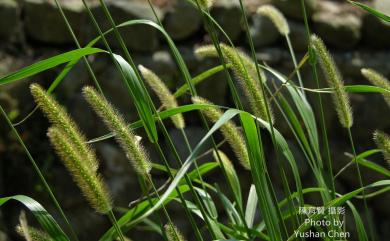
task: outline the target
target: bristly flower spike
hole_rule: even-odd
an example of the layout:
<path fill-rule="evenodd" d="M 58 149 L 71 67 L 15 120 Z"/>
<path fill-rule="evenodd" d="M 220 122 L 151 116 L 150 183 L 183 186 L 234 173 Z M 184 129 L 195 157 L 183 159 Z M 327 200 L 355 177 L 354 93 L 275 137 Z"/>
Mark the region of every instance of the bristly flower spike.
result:
<path fill-rule="evenodd" d="M 274 24 L 278 30 L 281 35 L 287 35 L 290 33 L 290 29 L 286 19 L 284 16 L 278 9 L 271 5 L 263 5 L 257 9 L 257 13 L 264 16 L 268 17 Z"/>
<path fill-rule="evenodd" d="M 252 60 L 244 53 L 231 47 L 224 44 L 220 44 L 221 49 L 223 54 L 226 61 L 232 65 L 232 68 L 239 81 L 242 88 L 250 104 L 252 110 L 256 116 L 268 122 L 273 123 L 273 119 L 272 110 L 269 104 L 266 100 L 261 89 L 262 80 L 256 81 L 257 77 L 256 67 Z M 218 55 L 216 50 L 213 45 L 209 45 L 200 47 L 195 50 L 195 54 L 201 57 L 217 57 Z M 271 120 L 268 118 L 267 109 L 268 108 Z"/>
<path fill-rule="evenodd" d="M 389 165 L 390 167 L 390 136 L 383 132 L 378 130 L 377 129 L 374 133 L 373 138 L 374 136 L 374 140 L 378 148 L 381 149 L 382 152 L 385 159 Z"/>
<path fill-rule="evenodd" d="M 167 238 L 168 241 L 185 241 L 184 237 L 176 226 L 172 224 L 168 223 L 169 224 L 164 225 L 164 227 Z"/>
<path fill-rule="evenodd" d="M 101 177 L 95 170 L 91 169 L 87 162 L 83 161 L 86 159 L 77 151 L 77 147 L 73 144 L 67 134 L 59 127 L 51 127 L 48 131 L 48 136 L 54 148 L 68 170 L 86 198 L 93 208 L 99 213 L 106 214 L 112 210 L 112 201 L 108 192 L 106 186 Z"/>
<path fill-rule="evenodd" d="M 85 98 L 108 127 L 115 135 L 116 139 L 126 154 L 127 157 L 131 162 L 137 173 L 142 176 L 147 177 L 151 169 L 151 163 L 147 154 L 145 150 L 141 145 L 137 137 L 128 127 L 124 119 L 116 109 L 100 94 L 92 87 L 83 87 L 83 93 Z"/>
<path fill-rule="evenodd" d="M 389 107 L 390 107 L 390 81 L 381 74 L 376 71 L 372 69 L 367 68 L 363 68 L 362 70 L 361 68 L 361 72 L 365 78 L 367 78 L 371 83 L 372 84 L 378 87 L 380 87 L 388 91 L 388 92 L 382 94 L 385 100 Z"/>
<path fill-rule="evenodd" d="M 147 83 L 156 94 L 160 100 L 162 104 L 165 109 L 170 109 L 178 107 L 177 101 L 176 98 L 170 91 L 164 83 L 155 73 L 141 65 L 138 66 L 138 67 L 142 75 Z M 180 113 L 171 117 L 171 119 L 173 123 L 177 129 L 183 129 L 185 126 L 183 115 Z"/>
<path fill-rule="evenodd" d="M 221 131 L 224 136 L 229 144 L 232 148 L 236 156 L 240 162 L 243 167 L 250 170 L 250 166 L 249 157 L 247 150 L 245 141 L 242 135 L 235 124 L 231 121 L 227 121 L 224 125 L 221 126 Z M 214 123 L 218 121 L 223 114 L 219 109 L 212 107 L 206 108 L 201 110 L 209 120 L 210 120 Z M 214 104 L 205 99 L 197 96 L 192 97 L 192 103 L 199 104 L 212 105 Z"/>
<path fill-rule="evenodd" d="M 48 234 L 41 230 L 28 226 L 27 219 L 24 211 L 22 211 L 19 217 L 19 224 L 16 228 L 16 232 L 27 241 L 54 241 Z"/>
<path fill-rule="evenodd" d="M 84 157 L 85 161 L 89 162 L 90 167 L 94 170 L 98 170 L 98 164 L 96 156 L 94 152 L 88 146 L 84 144 L 87 140 L 78 127 L 69 115 L 63 106 L 59 105 L 54 98 L 47 93 L 44 89 L 37 84 L 32 84 L 30 87 L 31 92 L 38 106 L 43 112 L 47 117 L 52 124 L 59 127 L 68 137 L 75 146 L 80 155 Z"/>
<path fill-rule="evenodd" d="M 349 99 L 343 83 L 341 75 L 333 59 L 328 51 L 325 46 L 325 45 L 321 39 L 315 35 L 311 35 L 311 43 L 320 61 L 320 65 L 325 76 L 329 86 L 333 89 L 333 100 L 335 105 L 339 120 L 342 126 L 346 128 L 350 128 L 353 124 L 353 117 Z"/>

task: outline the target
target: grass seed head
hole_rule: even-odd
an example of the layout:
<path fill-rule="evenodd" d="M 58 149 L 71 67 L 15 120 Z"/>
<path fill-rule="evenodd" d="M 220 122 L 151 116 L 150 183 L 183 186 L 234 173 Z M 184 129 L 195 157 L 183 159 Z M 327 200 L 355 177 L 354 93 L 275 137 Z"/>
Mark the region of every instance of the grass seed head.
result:
<path fill-rule="evenodd" d="M 378 130 L 376 130 L 373 135 L 374 139 L 375 142 L 377 146 L 382 152 L 385 159 L 389 166 L 390 166 L 390 136 L 383 132 Z"/>
<path fill-rule="evenodd" d="M 164 225 L 165 232 L 167 236 L 167 240 L 170 241 L 185 241 L 184 237 L 179 230 L 175 225 L 171 224 L 167 223 L 169 224 Z"/>
<path fill-rule="evenodd" d="M 112 201 L 105 184 L 101 176 L 95 170 L 91 169 L 87 162 L 85 162 L 85 158 L 77 152 L 77 146 L 75 146 L 65 132 L 60 127 L 51 127 L 48 131 L 48 136 L 52 145 L 77 184 L 92 207 L 98 212 L 104 214 L 108 213 L 112 208 Z"/>
<path fill-rule="evenodd" d="M 283 35 L 287 35 L 290 33 L 290 29 L 287 21 L 283 14 L 276 8 L 274 6 L 270 5 L 263 5 L 257 9 L 257 13 L 264 16 L 268 17 L 274 24 L 277 28 L 280 34 Z"/>
<path fill-rule="evenodd" d="M 165 109 L 169 109 L 178 107 L 178 106 L 176 98 L 170 91 L 164 83 L 155 73 L 141 65 L 139 65 L 139 69 L 142 75 L 147 83 L 155 93 L 157 95 Z M 176 128 L 181 129 L 185 128 L 185 124 L 183 116 L 181 113 L 180 113 L 171 117 L 171 119 Z"/>
<path fill-rule="evenodd" d="M 382 94 L 385 100 L 389 107 L 390 107 L 390 81 L 381 74 L 376 71 L 372 69 L 366 68 L 362 68 L 361 71 L 362 75 L 370 81 L 370 83 L 378 87 L 380 87 L 388 91 L 388 92 Z"/>
<path fill-rule="evenodd" d="M 234 174 L 235 172 L 234 167 L 232 163 L 225 153 L 217 149 L 218 153 L 215 151 L 213 151 L 213 156 L 216 161 L 220 160 L 222 162 L 225 169 L 229 176 L 235 175 Z"/>
<path fill-rule="evenodd" d="M 341 75 L 333 59 L 327 49 L 325 45 L 321 39 L 315 35 L 311 35 L 311 43 L 319 60 L 320 65 L 323 72 L 330 88 L 332 88 L 334 92 L 332 96 L 335 105 L 339 120 L 342 126 L 346 128 L 350 128 L 353 124 L 353 120 L 352 107 L 351 109 L 349 98 L 344 86 Z"/>
<path fill-rule="evenodd" d="M 126 154 L 127 157 L 131 162 L 134 168 L 137 172 L 139 174 L 146 177 L 149 173 L 151 169 L 151 163 L 147 154 L 145 150 L 141 145 L 137 137 L 128 127 L 124 119 L 116 109 L 100 94 L 92 87 L 84 87 L 83 90 L 84 97 L 112 132 L 115 133 L 115 137 L 119 144 Z"/>
<path fill-rule="evenodd" d="M 31 227 L 27 227 L 27 229 L 23 228 L 22 225 L 18 225 L 16 228 L 16 232 L 27 241 L 54 241 L 48 234 L 43 231 L 42 230 Z"/>
<path fill-rule="evenodd" d="M 240 162 L 243 167 L 250 170 L 250 166 L 249 157 L 247 150 L 245 141 L 241 133 L 237 127 L 232 121 L 228 121 L 223 125 L 221 127 L 221 131 L 224 136 L 229 144 L 232 148 L 236 156 Z M 211 122 L 215 123 L 220 119 L 223 114 L 220 110 L 214 107 L 209 107 L 201 110 L 204 114 Z M 197 104 L 214 105 L 211 102 L 201 97 L 192 97 L 192 103 Z"/>
<path fill-rule="evenodd" d="M 35 101 L 39 107 L 47 117 L 52 124 L 58 127 L 63 130 L 71 141 L 77 148 L 76 148 L 80 155 L 85 157 L 85 161 L 89 163 L 89 167 L 93 170 L 98 170 L 98 164 L 96 156 L 89 146 L 85 145 L 87 141 L 86 137 L 82 133 L 76 124 L 72 119 L 67 112 L 64 107 L 57 103 L 57 101 L 51 96 L 41 87 L 37 84 L 31 84 L 30 89 Z"/>
<path fill-rule="evenodd" d="M 260 85 L 264 80 L 258 80 L 256 68 L 255 64 L 250 57 L 249 57 L 243 52 L 228 46 L 225 44 L 220 44 L 221 50 L 226 61 L 232 65 L 232 69 L 238 80 L 249 102 L 251 108 L 254 114 L 258 117 L 268 122 L 274 122 L 272 111 L 268 101 L 266 100 Z M 218 56 L 217 51 L 214 46 L 208 45 L 206 46 L 200 47 L 195 50 L 195 54 L 200 57 L 214 57 Z M 267 107 L 270 114 L 270 119 L 267 113 Z M 260 77 L 264 76 L 262 73 Z"/>

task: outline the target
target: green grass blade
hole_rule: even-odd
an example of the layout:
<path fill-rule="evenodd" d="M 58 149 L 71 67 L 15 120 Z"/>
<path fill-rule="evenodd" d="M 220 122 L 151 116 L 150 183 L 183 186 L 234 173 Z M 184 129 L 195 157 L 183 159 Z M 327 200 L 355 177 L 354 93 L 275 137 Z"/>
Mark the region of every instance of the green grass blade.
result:
<path fill-rule="evenodd" d="M 365 4 L 353 1 L 348 1 L 352 4 L 359 7 L 373 15 L 387 22 L 390 22 L 390 16 L 388 16 L 385 14 L 366 5 Z"/>
<path fill-rule="evenodd" d="M 70 51 L 38 62 L 31 65 L 20 70 L 0 78 L 0 85 L 6 84 L 29 77 L 50 69 L 62 64 L 81 58 L 81 57 L 97 53 L 106 52 L 102 49 L 94 48 L 87 47 L 79 49 Z"/>
<path fill-rule="evenodd" d="M 224 113 L 224 115 L 214 125 L 202 139 L 193 150 L 193 151 L 186 160 L 167 189 L 161 197 L 159 201 L 150 209 L 141 216 L 136 219 L 132 220 L 128 225 L 134 225 L 146 218 L 159 208 L 163 203 L 171 194 L 192 165 L 198 154 L 200 154 L 202 149 L 207 142 L 207 141 L 212 135 L 215 132 L 224 124 L 240 112 L 237 110 L 231 109 Z"/>
<path fill-rule="evenodd" d="M 118 225 L 119 225 L 123 233 L 125 233 L 132 229 L 135 225 L 131 221 L 142 215 L 144 213 L 152 208 L 159 209 L 161 206 L 159 208 L 155 208 L 155 204 L 158 202 L 159 198 L 152 198 L 149 200 L 145 200 L 133 207 L 129 210 L 123 215 L 121 217 L 118 221 Z M 98 241 L 112 241 L 116 240 L 117 233 L 114 227 L 111 227 Z M 177 191 L 173 190 L 164 201 L 165 205 L 169 203 L 175 199 L 179 195 Z M 178 188 L 183 195 L 185 193 L 191 190 L 187 185 L 183 185 L 178 187 Z"/>
<path fill-rule="evenodd" d="M 141 84 L 141 80 L 136 76 L 135 72 L 128 62 L 118 55 L 114 54 L 115 59 L 120 66 L 126 80 L 126 84 L 128 88 L 131 93 L 138 112 L 140 116 L 142 122 L 149 138 L 152 143 L 156 143 L 158 139 L 157 128 L 153 117 L 152 110 L 149 104 L 147 95 L 144 89 Z"/>
<path fill-rule="evenodd" d="M 220 65 L 209 69 L 202 73 L 197 76 L 193 77 L 191 81 L 194 86 L 200 83 L 206 79 L 224 70 L 226 68 L 222 65 Z M 179 97 L 186 93 L 189 89 L 189 87 L 187 83 L 185 84 L 179 88 L 177 90 L 174 94 L 175 97 Z M 231 65 L 227 64 L 226 67 L 231 67 Z"/>
<path fill-rule="evenodd" d="M 363 166 L 372 170 L 378 173 L 382 174 L 388 178 L 390 178 L 390 171 L 387 169 L 377 164 L 366 159 L 365 158 L 375 154 L 381 153 L 381 150 L 377 149 L 372 149 L 374 150 L 369 150 L 362 153 L 356 156 L 355 160 L 357 161 L 359 165 Z M 346 155 L 353 158 L 353 155 L 346 153 Z"/>
<path fill-rule="evenodd" d="M 353 202 L 348 201 L 346 202 L 352 212 L 355 222 L 357 232 L 359 241 L 368 241 L 367 233 L 366 233 L 363 222 L 358 211 L 357 211 L 355 207 L 352 203 Z"/>
<path fill-rule="evenodd" d="M 250 188 L 246 207 L 245 212 L 245 219 L 249 228 L 252 228 L 254 223 L 254 220 L 257 208 L 258 198 L 256 192 L 255 186 L 252 184 Z"/>
<path fill-rule="evenodd" d="M 31 198 L 27 196 L 21 195 L 17 195 L 13 196 L 0 198 L 0 206 L 2 206 L 9 201 L 13 200 L 17 201 L 21 203 L 32 212 L 35 217 L 41 226 L 44 230 L 46 232 L 55 240 L 62 241 L 69 241 L 69 238 L 65 234 L 57 223 L 54 219 L 38 202 Z"/>
<path fill-rule="evenodd" d="M 304 123 L 308 133 L 309 137 L 310 143 L 318 158 L 320 158 L 319 144 L 317 126 L 314 113 L 310 105 L 302 94 L 302 93 L 298 91 L 284 75 L 277 71 L 267 66 L 261 65 L 259 66 L 269 72 L 277 78 L 281 83 L 285 85 Z"/>
<path fill-rule="evenodd" d="M 266 225 L 267 231 L 272 241 L 278 241 L 282 240 L 280 224 L 282 224 L 278 217 L 276 208 L 271 198 L 271 194 L 269 188 L 266 176 L 266 167 L 262 144 L 257 131 L 257 128 L 252 116 L 248 113 L 242 112 L 241 111 L 240 116 L 244 131 L 247 142 L 248 148 L 250 155 L 251 172 L 253 181 L 256 188 L 256 192 L 258 197 L 259 208 L 264 218 Z"/>

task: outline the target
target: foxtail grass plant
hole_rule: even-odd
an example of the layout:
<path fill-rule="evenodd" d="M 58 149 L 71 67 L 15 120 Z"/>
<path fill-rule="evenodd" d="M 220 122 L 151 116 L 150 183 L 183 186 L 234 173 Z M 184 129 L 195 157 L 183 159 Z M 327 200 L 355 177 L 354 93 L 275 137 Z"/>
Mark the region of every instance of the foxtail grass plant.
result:
<path fill-rule="evenodd" d="M 353 138 L 351 128 L 353 124 L 353 117 L 352 110 L 348 96 L 343 83 L 341 75 L 332 57 L 326 48 L 322 40 L 316 35 L 311 35 L 311 42 L 320 62 L 320 65 L 327 80 L 328 84 L 334 91 L 332 95 L 336 110 L 338 115 L 339 121 L 343 127 L 347 129 L 350 143 L 352 149 L 356 167 L 360 186 L 363 188 L 363 200 L 367 219 L 369 223 L 369 227 L 371 234 L 371 238 L 374 238 L 373 231 L 372 222 L 368 207 L 367 202 L 365 195 L 364 185 L 359 165 L 356 160 L 357 155 Z"/>
<path fill-rule="evenodd" d="M 388 106 L 390 107 L 390 82 L 388 79 L 378 72 L 372 69 L 368 68 L 362 68 L 361 71 L 362 75 L 374 85 L 378 87 L 382 88 L 388 92 L 382 93 L 382 94 Z"/>
<path fill-rule="evenodd" d="M 382 152 L 385 159 L 389 166 L 390 168 L 390 136 L 382 131 L 376 130 L 373 135 L 374 140 L 377 146 Z"/>
<path fill-rule="evenodd" d="M 167 238 L 168 241 L 186 241 L 186 240 L 179 230 L 175 225 L 171 224 L 166 224 L 164 227 Z"/>
<path fill-rule="evenodd" d="M 249 29 L 248 18 L 243 2 L 239 0 L 241 15 L 250 49 L 250 57 L 235 47 L 229 36 L 213 17 L 210 9 L 214 1 L 202 0 L 188 0 L 199 10 L 213 45 L 197 48 L 196 54 L 203 57 L 218 57 L 221 65 L 192 78 L 184 60 L 174 42 L 169 36 L 151 1 L 147 0 L 157 22 L 149 20 L 131 20 L 117 26 L 105 0 L 99 0 L 100 7 L 112 28 L 103 33 L 86 0 L 81 0 L 99 35 L 86 48 L 82 48 L 58 0 L 54 0 L 56 5 L 78 49 L 35 64 L 24 69 L 0 78 L 0 85 L 9 83 L 32 76 L 61 64 L 68 64 L 46 91 L 37 84 L 31 85 L 31 92 L 38 106 L 52 124 L 47 133 L 52 145 L 90 205 L 98 212 L 108 216 L 112 225 L 99 240 L 103 241 L 120 240 L 125 241 L 124 233 L 132 235 L 134 230 L 142 226 L 138 231 L 154 232 L 169 241 L 185 241 L 184 237 L 174 224 L 169 205 L 176 202 L 182 206 L 197 241 L 211 240 L 296 240 L 295 231 L 307 231 L 311 227 L 303 222 L 306 216 L 297 214 L 298 208 L 315 205 L 303 197 L 308 193 L 318 193 L 322 198 L 322 206 L 342 206 L 346 201 L 353 213 L 359 240 L 368 240 L 359 214 L 352 204 L 355 197 L 363 199 L 367 211 L 366 199 L 388 192 L 390 183 L 387 179 L 363 186 L 358 163 L 372 171 L 387 175 L 387 171 L 366 159 L 380 150 L 369 150 L 359 155 L 355 151 L 351 130 L 353 117 L 346 91 L 362 91 L 366 89 L 382 94 L 388 103 L 389 83 L 383 76 L 371 69 L 363 69 L 362 73 L 376 88 L 360 86 L 356 88 L 344 87 L 341 75 L 323 42 L 316 36 L 311 36 L 303 0 L 301 1 L 305 24 L 310 42 L 308 47 L 309 59 L 317 86 L 316 90 L 303 88 L 300 69 L 306 62 L 306 55 L 298 66 L 289 36 L 290 32 L 288 22 L 280 11 L 269 5 L 261 6 L 256 13 L 268 17 L 286 39 L 295 69 L 287 78 L 268 66 L 260 65 Z M 361 187 L 346 193 L 337 194 L 333 180 L 343 172 L 333 175 L 321 96 L 316 67 L 318 60 L 327 80 L 341 125 L 347 129 L 353 153 L 352 163 L 356 163 Z M 137 67 L 119 29 L 136 25 L 146 25 L 162 33 L 185 82 L 175 94 L 171 93 L 157 74 L 142 66 Z M 113 213 L 114 205 L 108 189 L 98 171 L 99 161 L 90 143 L 104 140 L 114 136 L 135 170 L 142 190 L 142 197 L 136 200 L 127 208 L 119 207 L 123 214 L 118 222 Z M 96 86 L 83 88 L 85 98 L 111 132 L 106 135 L 89 141 L 65 109 L 50 95 L 78 61 L 84 61 Z M 128 124 L 118 111 L 108 102 L 86 57 L 92 53 L 110 54 L 135 106 L 141 120 Z M 28 241 L 42 240 L 77 241 L 77 237 L 73 234 L 70 240 L 47 211 L 31 198 L 20 196 L 0 197 L 0 207 L 9 200 L 17 200 L 26 206 L 38 220 L 42 229 L 29 227 L 24 216 L 17 230 Z M 209 101 L 198 95 L 195 85 L 223 70 L 235 106 L 224 113 Z M 251 188 L 246 200 L 243 191 L 247 189 L 228 156 L 219 150 L 222 143 L 216 144 L 212 136 L 219 128 L 224 138 L 240 164 L 251 173 Z M 184 112 L 199 111 L 203 126 L 207 134 L 193 148 L 185 132 Z M 308 99 L 296 91 L 297 85 L 288 83 L 296 72 L 301 89 L 317 92 L 324 148 L 320 148 L 315 116 Z M 297 142 L 309 163 L 311 170 L 307 175 L 314 178 L 318 184 L 312 188 L 303 188 L 295 154 L 289 147 Z M 59 204 L 21 137 L 1 105 L 0 110 L 31 162 L 64 219 L 65 223 L 69 224 Z M 176 128 L 182 132 L 189 156 L 183 161 L 164 123 L 167 119 L 171 120 Z M 270 134 L 283 189 L 277 197 L 275 178 L 268 168 L 268 163 L 274 161 L 268 153 L 268 145 L 263 144 L 262 137 Z M 151 159 L 133 132 L 137 128 L 143 128 L 163 163 Z M 376 131 L 373 139 L 389 163 L 389 135 Z M 279 131 L 275 125 L 270 103 L 277 107 L 281 114 L 280 123 L 287 122 L 293 135 L 287 130 Z M 230 76 L 230 71 L 235 75 L 253 115 L 244 111 L 235 85 Z M 219 188 L 219 181 L 209 184 L 207 174 L 215 175 L 218 168 L 224 174 L 225 183 L 232 192 Z M 124 58 L 114 53 L 105 35 L 113 32 L 124 54 Z M 178 100 L 188 89 L 194 104 L 180 106 Z M 329 178 L 324 175 L 321 155 L 324 151 L 329 158 Z M 144 81 L 157 96 L 162 105 L 159 109 L 155 107 Z M 151 173 L 152 168 L 166 179 L 161 187 L 155 186 L 155 175 Z M 285 83 L 279 87 L 287 90 L 273 93 L 272 85 L 278 81 Z M 91 48 L 99 39 L 103 41 L 106 50 Z M 212 153 L 216 161 L 197 162 Z M 211 138 L 214 147 L 204 152 L 205 144 Z M 231 120 L 236 115 L 240 116 L 242 128 Z M 316 220 L 324 219 L 324 215 L 311 215 L 309 219 Z M 322 227 L 325 231 L 342 229 L 332 226 Z M 268 71 L 267 76 L 271 76 L 273 82 L 267 81 L 264 71 Z M 221 36 L 229 44 L 221 44 L 219 40 Z M 162 148 L 161 141 L 168 144 L 167 150 Z M 171 167 L 171 161 L 176 161 L 177 168 Z M 365 194 L 369 189 L 374 189 L 373 193 Z M 330 189 L 326 180 L 332 180 Z M 207 120 L 214 124 L 210 129 Z M 292 172 L 294 179 L 287 179 Z M 272 100 L 266 97 L 272 93 Z M 20 123 L 27 122 L 29 116 Z M 295 186 L 288 181 L 294 180 Z"/>
<path fill-rule="evenodd" d="M 47 134 L 54 148 L 73 178 L 92 207 L 99 213 L 106 214 L 112 210 L 112 202 L 106 186 L 102 179 L 101 175 L 96 172 L 89 164 L 88 162 L 85 162 L 84 156 L 80 155 L 78 152 L 77 146 L 73 144 L 70 137 L 58 127 L 50 127 Z"/>
<path fill-rule="evenodd" d="M 107 215 L 115 227 L 122 241 L 123 241 L 123 236 L 112 211 L 112 201 L 105 184 L 100 176 L 97 172 L 98 165 L 98 161 L 96 156 L 92 149 L 86 143 L 86 139 L 64 108 L 56 102 L 54 98 L 48 94 L 37 84 L 32 84 L 30 87 L 31 92 L 38 106 L 44 113 L 53 125 L 48 132 L 48 136 L 57 153 L 61 158 L 67 168 L 72 175 L 74 180 L 77 184 L 92 207 L 98 212 Z"/>
<path fill-rule="evenodd" d="M 224 44 L 220 44 L 221 49 L 224 57 L 227 62 L 231 64 L 235 74 L 239 80 L 242 88 L 250 104 L 252 110 L 256 116 L 268 122 L 273 122 L 272 111 L 270 119 L 267 113 L 267 107 L 268 102 L 266 101 L 260 86 L 262 84 L 263 80 L 256 81 L 256 69 L 255 65 L 251 59 L 244 53 L 230 47 Z M 195 50 L 195 54 L 201 57 L 218 57 L 217 52 L 214 46 L 208 45 L 200 47 Z M 270 106 L 268 106 L 268 109 L 271 110 Z"/>
<path fill-rule="evenodd" d="M 46 93 L 44 89 L 37 84 L 33 84 L 30 86 L 31 94 L 33 95 L 34 99 L 38 106 L 43 112 L 47 117 L 51 123 L 59 128 L 67 135 L 70 140 L 75 146 L 77 150 L 89 165 L 89 168 L 95 172 L 98 168 L 99 164 L 97 160 L 96 156 L 89 146 L 85 145 L 85 142 L 87 142 L 87 138 L 81 132 L 75 122 L 74 122 L 66 111 L 64 107 L 60 105 L 55 101 L 53 97 Z"/>
<path fill-rule="evenodd" d="M 142 75 L 147 83 L 159 98 L 164 108 L 167 109 L 177 108 L 178 106 L 176 98 L 170 91 L 164 83 L 154 72 L 149 69 L 148 69 L 141 65 L 138 66 L 138 67 Z M 184 129 L 185 127 L 185 122 L 182 114 L 180 112 L 179 114 L 172 116 L 171 119 L 173 123 L 177 129 Z"/>
<path fill-rule="evenodd" d="M 84 97 L 109 128 L 115 135 L 117 140 L 131 162 L 134 168 L 140 176 L 147 180 L 152 187 L 156 195 L 159 196 L 157 190 L 154 185 L 151 177 L 149 173 L 151 169 L 151 163 L 148 156 L 146 151 L 141 145 L 137 138 L 127 126 L 123 118 L 107 100 L 95 90 L 91 87 L 84 87 L 83 90 Z M 163 208 L 164 213 L 170 221 L 169 215 L 164 206 Z"/>
<path fill-rule="evenodd" d="M 322 40 L 316 35 L 311 35 L 311 42 L 317 55 L 320 62 L 320 65 L 325 76 L 327 82 L 329 86 L 334 92 L 333 97 L 333 101 L 338 115 L 339 121 L 343 127 L 348 128 L 352 127 L 353 123 L 353 117 L 349 99 L 346 91 L 344 85 L 340 72 L 337 67 L 333 59 Z"/>
<path fill-rule="evenodd" d="M 290 27 L 285 17 L 278 9 L 271 5 L 262 5 L 264 6 L 260 6 L 257 10 L 257 13 L 266 17 L 270 19 L 276 27 L 279 32 L 286 40 L 295 69 L 294 72 L 296 72 L 299 84 L 301 88 L 301 91 L 305 97 L 305 95 L 303 82 L 301 75 L 298 64 L 296 59 L 295 52 L 291 43 L 290 34 Z"/>
<path fill-rule="evenodd" d="M 115 136 L 118 142 L 126 154 L 127 158 L 131 161 L 133 167 L 139 175 L 146 177 L 148 176 L 151 169 L 151 163 L 147 154 L 145 150 L 141 145 L 135 134 L 128 128 L 126 123 L 123 118 L 105 98 L 105 97 L 99 94 L 96 90 L 91 87 L 83 87 L 83 93 L 85 98 L 90 105 L 97 113 L 112 132 L 115 133 Z"/>
<path fill-rule="evenodd" d="M 235 124 L 231 120 L 221 127 L 221 131 L 224 136 L 234 151 L 235 154 L 238 159 L 243 167 L 250 170 L 250 163 L 245 141 L 242 135 Z M 220 110 L 215 107 L 209 107 L 209 108 L 201 110 L 210 121 L 215 123 L 220 119 L 223 114 Z M 192 103 L 199 104 L 211 105 L 214 104 L 201 97 L 193 97 L 192 99 Z"/>
<path fill-rule="evenodd" d="M 22 211 L 19 217 L 19 224 L 16 228 L 16 232 L 27 241 L 54 241 L 47 233 L 39 229 L 29 226 L 27 220 L 26 215 L 24 211 Z"/>

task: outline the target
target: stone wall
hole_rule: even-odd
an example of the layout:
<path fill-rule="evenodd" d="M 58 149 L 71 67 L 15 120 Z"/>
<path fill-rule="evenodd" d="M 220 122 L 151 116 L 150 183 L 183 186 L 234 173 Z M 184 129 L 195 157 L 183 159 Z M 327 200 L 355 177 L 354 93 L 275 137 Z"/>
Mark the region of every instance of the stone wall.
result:
<path fill-rule="evenodd" d="M 360 67 L 372 67 L 390 78 L 390 25 L 383 22 L 342 1 L 306 0 L 311 28 L 327 43 L 341 70 L 346 84 L 367 84 L 360 74 Z M 75 43 L 52 0 L 0 0 L 0 76 L 21 68 L 34 62 L 75 48 Z M 46 120 L 38 112 L 18 128 L 33 154 L 58 195 L 78 230 L 90 230 L 89 234 L 97 235 L 107 227 L 107 222 L 93 213 L 81 198 L 76 187 L 67 184 L 71 179 L 48 147 L 45 135 Z M 300 0 L 244 0 L 249 14 L 250 29 L 259 59 L 287 75 L 294 69 L 285 42 L 269 20 L 253 13 L 261 4 L 272 3 L 286 15 L 291 29 L 292 44 L 300 59 L 306 52 L 307 42 L 303 20 L 301 16 Z M 193 76 L 217 64 L 216 60 L 200 60 L 193 55 L 194 46 L 211 42 L 204 29 L 202 18 L 194 8 L 184 1 L 154 0 L 156 11 L 164 26 L 177 45 Z M 9 128 L 1 120 L 0 125 L 0 165 L 9 164 L 0 167 L 0 192 L 6 195 L 23 193 L 34 197 L 55 213 L 41 187 L 21 149 L 9 132 Z M 135 26 L 120 29 L 136 63 L 153 69 L 173 90 L 184 83 L 163 36 L 154 29 L 146 26 Z M 66 106 L 88 136 L 92 138 L 107 133 L 83 100 L 80 92 L 81 86 L 93 83 L 83 64 L 79 63 L 69 74 L 56 92 L 57 98 Z M 374 94 L 352 94 L 351 98 L 356 121 L 353 130 L 359 152 L 372 147 L 371 134 L 375 128 L 390 132 L 389 110 L 381 96 Z M 129 201 L 138 197 L 139 190 L 130 192 L 128 187 L 135 188 L 136 182 L 125 157 L 113 142 L 103 142 L 95 146 L 102 162 L 102 171 L 119 205 L 126 206 Z M 136 120 L 137 116 L 118 74 L 110 59 L 101 54 L 89 59 L 100 83 L 108 97 L 126 116 L 130 121 Z M 16 84 L 0 87 L 0 100 L 15 122 L 22 118 L 33 109 L 34 105 L 28 91 L 29 82 L 38 82 L 47 87 L 52 82 L 62 68 L 57 68 Z M 237 46 L 247 51 L 248 45 L 237 0 L 216 0 L 211 13 Z M 64 11 L 80 43 L 84 45 L 98 35 L 80 0 L 62 0 Z M 346 135 L 339 126 L 331 101 L 327 95 L 325 99 L 326 117 L 335 169 L 338 170 L 349 161 L 342 153 L 351 151 L 345 141 Z M 108 2 L 109 9 L 117 23 L 133 19 L 155 19 L 146 0 L 113 0 Z M 219 74 L 197 86 L 199 94 L 221 105 L 231 105 L 232 101 L 223 74 Z M 379 200 L 370 203 L 370 209 L 378 223 L 376 232 L 382 237 L 390 236 L 388 228 L 390 222 L 383 219 L 390 216 L 390 209 Z M 191 142 L 196 143 L 202 136 L 196 115 L 189 114 L 185 117 L 189 125 L 186 131 L 191 134 Z M 339 190 L 343 191 L 357 186 L 355 171 L 351 168 L 337 183 Z M 109 29 L 109 25 L 96 0 L 89 0 L 91 9 L 103 30 Z M 4 215 L 7 224 L 5 233 L 10 234 L 17 217 L 16 208 L 8 208 Z M 366 1 L 382 11 L 390 14 L 390 1 L 384 0 Z M 309 68 L 305 67 L 302 71 L 305 86 L 316 88 Z M 311 183 L 306 162 L 301 161 L 300 168 L 307 184 Z M 113 35 L 109 40 L 115 52 L 122 53 Z M 289 138 L 286 126 L 280 121 L 276 126 Z M 363 176 L 367 183 L 379 177 L 368 173 Z M 7 185 L 7 181 L 22 175 L 24 180 Z M 175 137 L 178 147 L 182 145 L 177 133 L 172 128 L 171 133 Z M 180 99 L 181 104 L 188 103 L 188 95 Z M 309 94 L 311 103 L 316 103 L 315 95 Z M 83 240 L 95 240 L 95 237 L 87 236 Z M 2 240 L 2 225 L 0 221 L 0 240 Z M 291 146 L 300 155 L 297 147 Z M 151 157 L 156 156 L 151 149 Z M 270 169 L 275 169 L 270 161 Z M 244 184 L 249 181 L 243 178 Z"/>

